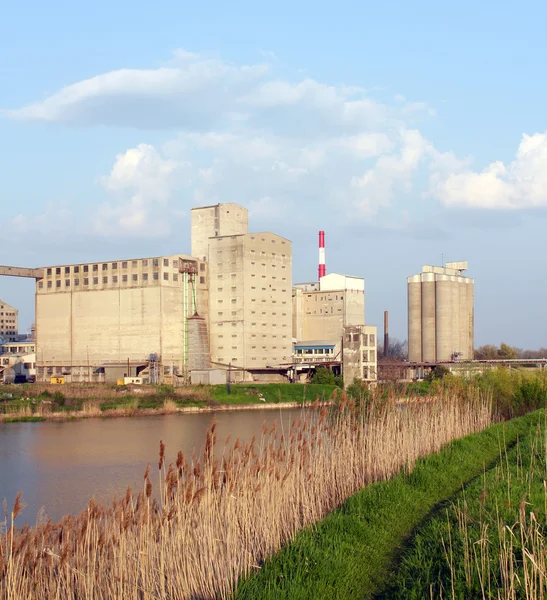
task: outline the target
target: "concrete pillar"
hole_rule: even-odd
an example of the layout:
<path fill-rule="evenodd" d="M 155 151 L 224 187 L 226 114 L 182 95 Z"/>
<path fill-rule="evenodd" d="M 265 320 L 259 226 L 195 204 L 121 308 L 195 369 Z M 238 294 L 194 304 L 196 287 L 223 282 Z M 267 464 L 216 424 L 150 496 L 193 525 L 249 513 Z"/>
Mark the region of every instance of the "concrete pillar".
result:
<path fill-rule="evenodd" d="M 452 352 L 452 286 L 453 284 L 449 275 L 437 275 L 435 285 L 435 328 L 436 350 L 436 361 L 446 361 L 450 360 Z"/>
<path fill-rule="evenodd" d="M 414 362 L 420 362 L 422 359 L 422 304 L 421 275 L 412 276 L 407 278 L 408 292 L 408 341 L 409 361 Z"/>
<path fill-rule="evenodd" d="M 452 352 L 463 352 L 460 342 L 460 318 L 459 301 L 460 291 L 459 278 L 456 276 L 451 276 L 452 311 Z"/>
<path fill-rule="evenodd" d="M 209 348 L 207 324 L 205 319 L 197 315 L 188 318 L 188 340 L 189 344 L 188 367 L 188 371 L 199 370 L 210 368 L 210 352 Z"/>
<path fill-rule="evenodd" d="M 474 281 L 468 278 L 466 288 L 467 312 L 466 328 L 467 346 L 467 358 L 472 359 L 474 352 Z"/>
<path fill-rule="evenodd" d="M 436 310 L 435 287 L 435 273 L 422 273 L 421 277 L 422 299 L 421 305 L 422 313 L 422 360 L 426 362 L 436 362 Z"/>

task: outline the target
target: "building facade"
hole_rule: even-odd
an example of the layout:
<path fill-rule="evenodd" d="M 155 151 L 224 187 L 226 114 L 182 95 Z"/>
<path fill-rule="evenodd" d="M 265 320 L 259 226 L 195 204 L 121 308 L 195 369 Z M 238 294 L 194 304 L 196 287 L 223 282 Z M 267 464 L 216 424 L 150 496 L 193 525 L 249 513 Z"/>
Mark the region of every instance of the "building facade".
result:
<path fill-rule="evenodd" d="M 0 340 L 7 342 L 16 341 L 18 337 L 18 309 L 15 308 L 9 305 L 0 299 Z"/>
<path fill-rule="evenodd" d="M 187 375 L 190 350 L 188 319 L 195 313 L 208 315 L 208 286 L 207 263 L 185 255 L 166 256 L 47 267 L 43 269 L 43 277 L 36 282 L 36 329 L 37 375 L 39 380 L 46 380 L 53 375 L 62 375 L 69 381 L 100 381 L 104 369 L 117 367 L 129 377 L 148 365 L 151 356 L 161 357 L 162 375 L 170 377 Z"/>
<path fill-rule="evenodd" d="M 209 238 L 210 316 L 211 359 L 214 366 L 226 366 L 231 364 L 234 369 L 234 380 L 244 377 L 244 372 L 262 369 L 290 361 L 292 350 L 291 321 L 292 259 L 292 246 L 290 241 L 273 233 L 263 232 L 228 235 Z"/>
<path fill-rule="evenodd" d="M 467 262 L 450 262 L 445 267 L 423 266 L 422 273 L 407 278 L 408 292 L 408 341 L 410 362 L 444 362 L 456 359 L 465 360 L 473 360 L 474 342 L 474 280 L 463 275 L 467 267 Z"/>
<path fill-rule="evenodd" d="M 364 325 L 345 326 L 344 331 L 343 347 L 342 351 L 343 355 L 343 370 L 344 384 L 349 385 L 355 380 L 362 380 L 371 383 L 376 382 L 378 377 L 377 370 L 377 330 L 376 326 Z"/>
<path fill-rule="evenodd" d="M 35 343 L 32 341 L 21 341 L 5 343 L 0 346 L 0 381 L 4 383 L 9 383 L 33 381 L 36 375 L 36 368 Z"/>

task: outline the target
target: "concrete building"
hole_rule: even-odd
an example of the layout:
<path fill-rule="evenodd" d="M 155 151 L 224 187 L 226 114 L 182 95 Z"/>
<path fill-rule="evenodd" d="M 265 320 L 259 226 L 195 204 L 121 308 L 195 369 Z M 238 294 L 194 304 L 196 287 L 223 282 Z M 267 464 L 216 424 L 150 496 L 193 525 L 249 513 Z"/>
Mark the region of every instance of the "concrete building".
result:
<path fill-rule="evenodd" d="M 213 365 L 231 365 L 235 367 L 232 382 L 247 377 L 246 370 L 259 379 L 260 375 L 257 371 L 290 361 L 292 352 L 291 319 L 292 253 L 291 242 L 273 233 L 244 233 L 210 237 L 208 249 L 210 285 L 210 323 L 211 357 Z"/>
<path fill-rule="evenodd" d="M 0 299 L 0 340 L 5 342 L 16 341 L 18 337 L 18 309 L 15 308 L 9 305 Z"/>
<path fill-rule="evenodd" d="M 36 322 L 37 378 L 46 381 L 51 375 L 64 376 L 67 381 L 103 381 L 114 380 L 123 375 L 133 376 L 148 368 L 150 362 L 161 364 L 161 378 L 186 377 L 190 364 L 190 330 L 189 319 L 193 314 L 208 315 L 208 288 L 207 263 L 185 255 L 166 256 L 47 267 L 42 269 L 42 276 L 36 282 Z M 191 350 L 196 350 L 195 339 Z M 202 343 L 208 347 L 208 339 Z"/>
<path fill-rule="evenodd" d="M 36 364 L 35 346 L 34 342 L 22 341 L 24 342 L 17 342 L 5 343 L 0 346 L 0 381 L 4 383 L 9 383 L 33 381 L 36 375 Z"/>
<path fill-rule="evenodd" d="M 343 370 L 344 384 L 349 385 L 356 379 L 364 380 L 370 383 L 377 381 L 377 330 L 376 326 L 357 325 L 355 326 L 348 326 L 344 329 L 343 356 Z"/>
<path fill-rule="evenodd" d="M 376 327 L 365 325 L 365 279 L 353 276 L 331 273 L 320 278 L 319 282 L 309 282 L 294 285 L 292 295 L 293 327 L 292 331 L 295 344 L 293 358 L 295 372 L 298 373 L 318 365 L 327 363 L 336 374 L 343 374 L 345 384 L 352 383 L 355 378 L 373 382 L 377 380 Z"/>
<path fill-rule="evenodd" d="M 467 262 L 448 262 L 445 267 L 424 266 L 421 274 L 408 277 L 408 338 L 410 362 L 441 362 L 455 359 L 468 360 L 473 359 L 474 341 L 474 280 L 462 275 L 467 269 Z"/>
<path fill-rule="evenodd" d="M 350 325 L 362 325 L 365 321 L 365 302 L 364 279 L 356 277 L 332 273 L 321 278 L 319 282 L 297 284 L 293 285 L 292 299 L 293 321 L 293 338 L 298 341 L 319 340 L 336 340 L 340 338 L 344 327 Z"/>

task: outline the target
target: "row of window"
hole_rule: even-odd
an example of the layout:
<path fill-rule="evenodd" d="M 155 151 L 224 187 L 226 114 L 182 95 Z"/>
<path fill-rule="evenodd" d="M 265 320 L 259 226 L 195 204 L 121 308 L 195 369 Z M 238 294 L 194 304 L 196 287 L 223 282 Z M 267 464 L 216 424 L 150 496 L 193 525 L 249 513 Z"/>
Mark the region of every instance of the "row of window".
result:
<path fill-rule="evenodd" d="M 130 263 L 133 268 L 138 267 L 140 261 L 141 267 L 148 267 L 150 263 L 154 267 L 160 266 L 160 259 L 147 259 L 117 262 L 87 265 L 80 265 L 51 268 L 47 268 L 47 275 L 52 275 L 54 270 L 56 275 L 67 274 L 73 274 L 93 272 L 112 270 L 116 270 L 120 267 L 123 269 L 127 269 Z M 161 261 L 164 267 L 170 267 L 170 260 L 165 258 Z M 178 269 L 179 263 L 178 259 L 174 259 L 171 263 L 174 269 Z M 205 263 L 200 263 L 200 271 L 205 271 Z"/>
<path fill-rule="evenodd" d="M 85 277 L 81 280 L 77 278 L 64 280 L 65 287 L 69 287 L 72 285 L 75 287 L 79 287 L 82 280 L 83 287 L 90 285 L 90 278 Z M 175 282 L 179 281 L 178 273 L 170 274 L 164 271 L 162 280 L 167 281 L 171 280 Z M 129 276 L 125 274 L 121 276 L 121 282 L 126 284 L 129 280 Z M 120 281 L 118 276 L 114 275 L 111 278 L 111 283 L 116 284 Z M 131 275 L 131 282 L 138 282 L 140 277 L 136 274 Z M 110 281 L 108 276 L 102 276 L 102 284 L 107 285 Z M 142 276 L 142 281 L 146 283 L 149 279 L 149 274 L 145 272 Z M 99 285 L 99 277 L 92 277 L 92 285 Z M 154 272 L 151 279 L 155 281 L 159 280 L 159 272 Z M 62 280 L 55 280 L 56 288 L 62 288 Z M 43 289 L 44 285 L 44 281 L 38 281 L 38 289 Z M 53 287 L 53 281 L 47 281 L 47 288 L 49 289 Z M 205 284 L 205 277 L 200 277 L 200 283 Z"/>
<path fill-rule="evenodd" d="M 4 314 L 4 312 L 0 312 L 0 316 L 16 316 L 16 312 L 7 312 L 7 310 Z"/>
<path fill-rule="evenodd" d="M 364 346 L 375 346 L 375 334 L 366 334 L 354 333 L 352 334 L 346 334 L 346 342 L 361 342 L 361 334 L 363 337 L 362 342 Z"/>
<path fill-rule="evenodd" d="M 262 334 L 262 338 L 268 337 L 274 339 L 278 338 L 276 334 Z M 217 338 L 222 339 L 224 336 L 220 334 L 216 336 Z M 286 339 L 288 335 L 280 335 L 281 338 Z M 237 336 L 237 334 L 232 334 L 232 338 L 238 337 Z M 252 333 L 251 337 L 257 337 L 257 335 Z"/>
<path fill-rule="evenodd" d="M 330 355 L 334 354 L 334 348 L 324 348 L 326 349 L 321 348 L 307 349 L 297 348 L 295 352 L 298 355 L 312 355 L 310 354 L 319 355 Z"/>

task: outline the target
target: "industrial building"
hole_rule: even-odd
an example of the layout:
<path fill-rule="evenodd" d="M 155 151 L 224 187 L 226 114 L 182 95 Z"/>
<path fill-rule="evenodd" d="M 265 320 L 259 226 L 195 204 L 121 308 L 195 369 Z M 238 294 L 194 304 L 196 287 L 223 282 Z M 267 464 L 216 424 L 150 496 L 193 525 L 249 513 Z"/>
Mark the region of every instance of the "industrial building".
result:
<path fill-rule="evenodd" d="M 325 236 L 323 230 L 319 234 L 319 278 L 318 282 L 294 283 L 292 294 L 292 333 L 295 344 L 293 357 L 295 376 L 300 379 L 303 372 L 319 364 L 328 365 L 336 374 L 343 374 L 345 383 L 352 383 L 355 378 L 373 382 L 377 380 L 376 327 L 365 325 L 365 283 L 363 278 L 335 273 L 326 274 L 325 255 Z"/>
<path fill-rule="evenodd" d="M 320 233 L 320 261 L 317 282 L 292 285 L 292 243 L 272 232 L 248 232 L 248 210 L 234 203 L 193 208 L 191 212 L 191 253 L 56 265 L 31 269 L 0 266 L 0 275 L 34 278 L 36 282 L 36 316 L 35 353 L 36 379 L 41 382 L 60 377 L 63 382 L 113 382 L 124 378 L 146 382 L 180 383 L 218 381 L 229 375 L 231 381 L 280 381 L 307 378 L 320 361 L 352 379 L 376 380 L 376 328 L 365 324 L 365 287 L 363 278 L 326 272 L 325 262 L 324 233 Z M 4 304 L 10 318 L 10 330 L 17 332 L 17 312 Z"/>
<path fill-rule="evenodd" d="M 18 310 L 12 306 L 9 305 L 0 299 L 0 340 L 5 342 L 16 341 L 18 337 Z"/>
<path fill-rule="evenodd" d="M 36 370 L 35 345 L 34 341 L 21 341 L 5 343 L 0 346 L 0 382 L 7 383 L 34 381 L 36 374 Z"/>
<path fill-rule="evenodd" d="M 455 360 L 473 360 L 474 340 L 474 280 L 463 275 L 468 267 L 467 262 L 448 262 L 444 267 L 424 266 L 420 274 L 408 277 L 408 337 L 409 361 L 415 363 L 431 363 Z"/>

